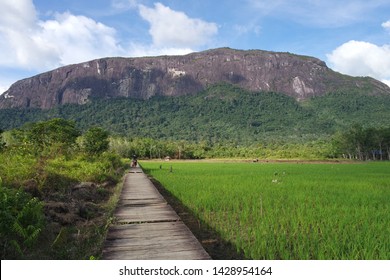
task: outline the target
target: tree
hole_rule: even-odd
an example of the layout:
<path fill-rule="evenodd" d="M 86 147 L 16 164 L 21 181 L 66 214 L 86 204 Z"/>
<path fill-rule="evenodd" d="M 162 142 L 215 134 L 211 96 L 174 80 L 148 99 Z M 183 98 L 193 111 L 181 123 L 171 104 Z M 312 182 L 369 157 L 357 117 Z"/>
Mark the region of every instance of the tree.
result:
<path fill-rule="evenodd" d="M 101 128 L 99 127 L 93 127 L 88 130 L 83 136 L 83 146 L 84 150 L 88 155 L 92 156 L 101 154 L 109 149 L 109 133 Z"/>
<path fill-rule="evenodd" d="M 353 125 L 350 129 L 343 132 L 340 132 L 335 135 L 333 140 L 333 144 L 337 152 L 337 153 L 345 155 L 346 154 L 350 159 L 367 160 L 371 159 L 374 160 L 385 160 L 384 155 L 387 151 L 389 161 L 390 159 L 390 128 L 364 128 L 360 125 Z"/>
<path fill-rule="evenodd" d="M 76 127 L 75 122 L 68 120 L 56 118 L 48 121 L 29 124 L 25 129 L 25 136 L 26 140 L 30 143 L 35 151 L 39 153 L 43 152 L 50 155 L 53 154 L 64 153 L 68 152 L 71 147 L 76 143 L 76 139 L 80 134 L 79 130 Z"/>

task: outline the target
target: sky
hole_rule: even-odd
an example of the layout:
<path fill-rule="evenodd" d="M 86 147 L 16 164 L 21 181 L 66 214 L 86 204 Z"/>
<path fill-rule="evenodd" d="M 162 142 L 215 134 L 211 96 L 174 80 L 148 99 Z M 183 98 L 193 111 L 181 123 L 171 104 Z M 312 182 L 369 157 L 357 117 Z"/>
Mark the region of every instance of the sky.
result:
<path fill-rule="evenodd" d="M 183 54 L 215 48 L 226 47 L 244 50 L 255 49 L 286 52 L 317 57 L 326 62 L 329 67 L 336 71 L 354 76 L 370 76 L 390 85 L 390 0 L 226 0 L 222 1 L 200 0 L 54 0 L 0 0 L 0 93 L 6 91 L 11 84 L 19 80 L 66 65 L 83 62 L 103 57 L 132 57 Z"/>

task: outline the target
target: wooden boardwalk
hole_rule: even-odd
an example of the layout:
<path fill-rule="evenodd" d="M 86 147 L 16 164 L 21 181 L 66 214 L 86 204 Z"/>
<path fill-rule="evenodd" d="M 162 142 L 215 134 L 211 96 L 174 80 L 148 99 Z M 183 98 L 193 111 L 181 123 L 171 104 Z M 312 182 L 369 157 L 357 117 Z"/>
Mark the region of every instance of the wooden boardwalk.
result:
<path fill-rule="evenodd" d="M 141 168 L 137 167 L 131 169 L 129 173 L 126 175 L 121 196 L 114 214 L 115 222 L 109 229 L 104 246 L 103 253 L 103 259 L 132 260 L 184 260 L 211 259 L 195 237 L 161 195 L 143 172 Z"/>

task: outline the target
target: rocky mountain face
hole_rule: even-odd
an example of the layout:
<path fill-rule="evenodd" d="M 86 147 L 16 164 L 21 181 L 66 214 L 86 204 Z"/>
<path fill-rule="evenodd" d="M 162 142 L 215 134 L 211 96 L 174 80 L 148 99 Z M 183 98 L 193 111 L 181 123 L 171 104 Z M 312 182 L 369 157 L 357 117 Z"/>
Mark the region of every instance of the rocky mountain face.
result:
<path fill-rule="evenodd" d="M 105 58 L 74 65 L 67 66 L 26 79 L 16 82 L 0 98 L 0 109 L 17 107 L 22 108 L 39 108 L 46 109 L 69 103 L 83 104 L 95 98 L 103 98 L 126 97 L 144 99 L 148 99 L 154 96 L 174 96 L 196 94 L 208 86 L 219 83 L 230 83 L 251 91 L 267 91 L 280 92 L 301 100 L 335 91 L 346 90 L 352 90 L 363 91 L 371 95 L 390 94 L 390 87 L 372 78 L 358 78 L 342 75 L 329 69 L 324 62 L 316 58 L 284 53 L 270 52 L 257 50 L 243 51 L 223 48 L 179 56 L 169 56 L 134 58 Z"/>

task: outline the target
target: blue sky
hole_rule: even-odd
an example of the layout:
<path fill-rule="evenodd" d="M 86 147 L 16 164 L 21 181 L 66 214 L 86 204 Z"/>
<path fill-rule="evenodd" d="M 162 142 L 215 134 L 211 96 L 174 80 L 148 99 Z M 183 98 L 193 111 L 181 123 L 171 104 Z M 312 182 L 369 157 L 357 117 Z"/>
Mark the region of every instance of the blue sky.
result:
<path fill-rule="evenodd" d="M 4 91 L 15 81 L 68 64 L 77 63 L 102 57 L 119 56 L 130 57 L 169 54 L 182 54 L 220 47 L 227 47 L 246 50 L 257 49 L 288 52 L 318 57 L 323 60 L 334 70 L 356 76 L 371 76 L 390 84 L 390 0 L 232 0 L 219 1 L 201 0 L 95 0 L 91 1 L 69 0 L 1 0 L 0 6 L 0 92 Z"/>

